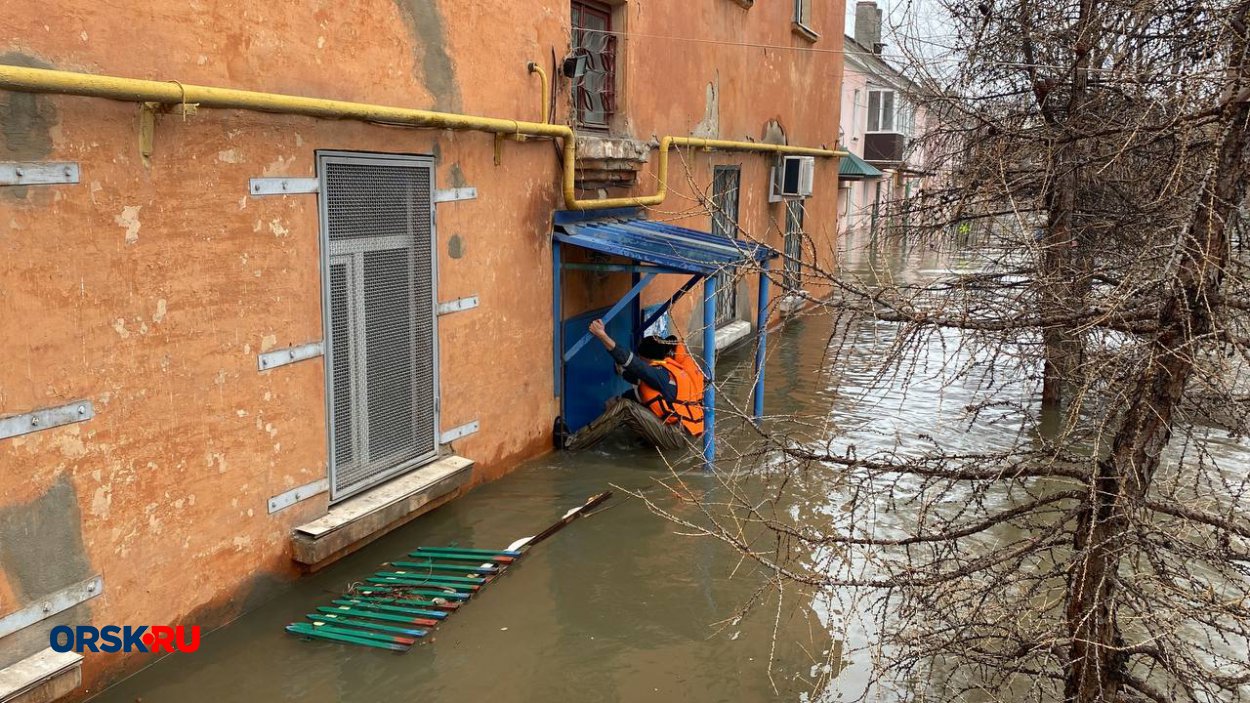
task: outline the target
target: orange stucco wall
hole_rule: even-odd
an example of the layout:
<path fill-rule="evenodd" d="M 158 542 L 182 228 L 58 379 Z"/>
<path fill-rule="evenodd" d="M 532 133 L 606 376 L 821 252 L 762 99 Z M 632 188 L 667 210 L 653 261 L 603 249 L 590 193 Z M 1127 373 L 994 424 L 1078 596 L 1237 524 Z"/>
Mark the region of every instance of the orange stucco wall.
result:
<path fill-rule="evenodd" d="M 313 176 L 316 149 L 434 154 L 439 187 L 476 186 L 478 199 L 437 206 L 438 299 L 479 295 L 480 308 L 440 318 L 442 426 L 481 420 L 481 431 L 455 443 L 455 451 L 478 461 L 476 480 L 490 479 L 547 448 L 557 407 L 550 378 L 551 214 L 560 204 L 556 153 L 549 142 L 508 143 L 497 166 L 489 135 L 426 131 L 221 110 L 158 117 L 150 167 L 138 157 L 138 106 L 93 99 L 0 93 L 0 161 L 76 160 L 83 171 L 79 185 L 0 189 L 0 416 L 91 399 L 97 416 L 86 422 L 0 441 L 0 616 L 96 572 L 105 576 L 105 594 L 67 613 L 62 622 L 216 624 L 295 573 L 290 560 L 289 529 L 326 511 L 325 495 L 269 515 L 268 497 L 327 475 L 324 360 L 314 359 L 258 373 L 257 353 L 322 339 L 317 196 L 249 198 L 245 185 L 252 176 Z M 0 62 L 537 120 L 537 82 L 524 65 L 567 53 L 569 5 L 557 0 L 514 2 L 395 0 L 276 2 L 102 3 L 95 0 L 12 3 L 0 17 Z M 761 2 L 748 11 L 729 0 L 630 0 L 616 10 L 631 35 L 624 45 L 620 133 L 642 139 L 704 128 L 725 139 L 764 139 L 774 121 L 792 144 L 835 146 L 843 3 L 821 3 L 813 23 L 823 38 L 814 44 L 791 33 L 788 3 Z M 758 155 L 690 154 L 673 161 L 672 197 L 652 215 L 707 227 L 690 193 L 709 186 L 713 164 L 742 163 L 742 226 L 780 247 L 781 206 L 766 204 L 768 159 Z M 821 160 L 806 221 L 826 265 L 833 250 L 836 161 Z M 139 661 L 92 653 L 85 662 L 84 682 L 91 690 Z M 46 645 L 46 633 L 0 639 L 0 667 Z M 617 284 L 578 289 L 574 277 L 570 308 L 608 303 Z M 566 85 L 559 85 L 556 120 L 567 119 Z M 680 283 L 666 280 L 647 295 L 654 302 Z M 659 37 L 704 38 L 729 44 L 675 41 Z M 637 193 L 654 187 L 647 170 Z"/>

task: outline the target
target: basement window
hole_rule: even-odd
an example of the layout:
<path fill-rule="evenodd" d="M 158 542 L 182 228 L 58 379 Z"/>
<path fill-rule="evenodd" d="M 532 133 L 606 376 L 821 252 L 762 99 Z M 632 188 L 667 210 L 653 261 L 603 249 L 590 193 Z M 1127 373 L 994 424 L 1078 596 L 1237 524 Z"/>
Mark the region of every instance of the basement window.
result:
<path fill-rule="evenodd" d="M 604 3 L 576 0 L 571 3 L 572 15 L 572 52 L 580 65 L 580 74 L 572 77 L 573 105 L 577 126 L 595 129 L 607 129 L 616 108 L 616 71 L 617 37 L 612 32 L 612 8 Z"/>

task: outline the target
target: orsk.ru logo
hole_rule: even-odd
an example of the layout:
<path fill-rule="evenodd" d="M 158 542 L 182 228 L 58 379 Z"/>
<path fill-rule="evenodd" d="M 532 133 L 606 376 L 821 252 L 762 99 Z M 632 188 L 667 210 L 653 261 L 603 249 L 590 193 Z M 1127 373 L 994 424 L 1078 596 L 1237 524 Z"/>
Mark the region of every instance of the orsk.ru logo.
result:
<path fill-rule="evenodd" d="M 74 627 L 61 625 L 52 628 L 49 634 L 50 647 L 57 652 L 139 652 L 143 653 L 158 652 L 172 653 L 176 651 L 185 653 L 196 652 L 200 645 L 200 626 L 172 626 L 164 625 L 142 626 L 126 626 L 108 625 L 101 627 L 82 625 Z"/>

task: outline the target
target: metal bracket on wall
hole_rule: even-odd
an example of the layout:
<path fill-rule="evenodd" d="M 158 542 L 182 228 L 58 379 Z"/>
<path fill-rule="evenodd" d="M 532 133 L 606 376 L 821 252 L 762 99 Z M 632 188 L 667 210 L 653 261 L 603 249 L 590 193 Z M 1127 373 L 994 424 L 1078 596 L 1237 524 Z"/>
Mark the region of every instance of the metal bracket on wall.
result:
<path fill-rule="evenodd" d="M 437 308 L 437 315 L 443 315 L 475 308 L 479 306 L 479 300 L 478 296 L 469 296 L 444 303 L 440 303 Z"/>
<path fill-rule="evenodd" d="M 42 185 L 76 184 L 80 178 L 80 171 L 78 162 L 0 162 L 0 186 L 19 186 Z"/>
<path fill-rule="evenodd" d="M 527 142 L 528 136 L 519 132 L 512 134 L 495 133 L 494 142 L 494 163 L 497 167 L 502 165 L 503 144 L 506 138 L 518 142 Z"/>
<path fill-rule="evenodd" d="M 270 351 L 258 355 L 258 370 L 263 371 L 304 360 L 315 358 L 323 355 L 324 349 L 322 342 L 314 342 L 283 349 Z"/>
<path fill-rule="evenodd" d="M 4 637 L 55 615 L 88 600 L 99 596 L 103 591 L 103 580 L 101 575 L 96 575 L 88 579 L 55 592 L 21 609 L 0 618 L 0 638 Z"/>
<path fill-rule="evenodd" d="M 20 415 L 0 418 L 0 439 L 5 439 L 52 428 L 84 421 L 94 418 L 94 410 L 91 400 L 82 400 L 62 406 L 40 410 Z"/>
<path fill-rule="evenodd" d="M 268 512 L 272 514 L 299 502 L 328 491 L 329 487 L 328 479 L 321 479 L 295 488 L 278 495 L 271 497 L 268 501 Z"/>
<path fill-rule="evenodd" d="M 182 103 L 176 107 L 155 102 L 144 102 L 140 104 L 139 119 L 139 151 L 143 162 L 146 167 L 150 167 L 154 146 L 155 118 L 157 113 L 169 113 L 176 109 L 181 112 L 184 122 L 187 116 L 197 114 L 198 103 Z"/>
<path fill-rule="evenodd" d="M 480 428 L 480 422 L 476 420 L 441 433 L 439 438 L 440 444 L 446 444 L 473 433 L 477 432 Z"/>
<path fill-rule="evenodd" d="M 303 194 L 314 194 L 319 192 L 320 188 L 319 179 L 315 178 L 251 178 L 249 184 L 249 194 L 253 196 Z"/>
<path fill-rule="evenodd" d="M 477 190 L 473 187 L 464 187 L 466 188 L 436 189 L 434 196 L 434 202 L 439 203 L 473 199 L 477 199 Z"/>
<path fill-rule="evenodd" d="M 150 159 L 154 149 L 154 138 L 155 114 L 160 105 L 152 102 L 145 102 L 140 104 L 139 121 L 139 150 L 144 166 L 150 166 Z"/>

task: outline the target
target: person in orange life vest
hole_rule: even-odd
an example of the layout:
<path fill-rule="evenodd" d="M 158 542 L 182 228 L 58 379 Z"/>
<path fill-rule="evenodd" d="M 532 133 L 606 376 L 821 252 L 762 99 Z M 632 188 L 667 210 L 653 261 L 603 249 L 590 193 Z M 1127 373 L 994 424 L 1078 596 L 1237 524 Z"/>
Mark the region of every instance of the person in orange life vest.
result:
<path fill-rule="evenodd" d="M 688 445 L 690 439 L 703 434 L 703 374 L 682 343 L 675 336 L 664 339 L 652 336 L 643 339 L 636 352 L 620 347 L 607 333 L 602 322 L 597 320 L 590 324 L 590 333 L 599 339 L 616 364 L 618 374 L 635 387 L 609 402 L 604 414 L 565 441 L 565 449 L 577 449 L 589 447 L 607 437 L 616 427 L 625 426 L 653 445 L 663 449 L 673 449 Z"/>

